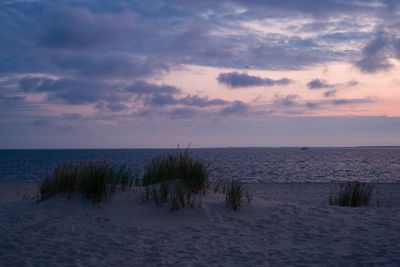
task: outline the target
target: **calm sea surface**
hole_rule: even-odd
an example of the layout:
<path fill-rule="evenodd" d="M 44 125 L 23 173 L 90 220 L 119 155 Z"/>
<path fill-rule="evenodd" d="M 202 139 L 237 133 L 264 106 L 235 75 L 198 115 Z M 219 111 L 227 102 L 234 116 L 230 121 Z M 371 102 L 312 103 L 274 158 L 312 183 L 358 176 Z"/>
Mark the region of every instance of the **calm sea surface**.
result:
<path fill-rule="evenodd" d="M 208 164 L 212 177 L 239 179 L 243 181 L 254 182 L 325 182 L 355 179 L 371 182 L 400 183 L 400 147 L 388 147 L 380 148 L 311 148 L 307 150 L 301 150 L 297 148 L 226 148 L 204 149 L 191 149 L 190 152 L 193 156 L 202 160 Z M 104 160 L 117 163 L 127 163 L 133 171 L 139 174 L 143 172 L 144 166 L 155 156 L 170 153 L 176 153 L 176 149 L 98 149 L 94 150 L 0 150 L 0 181 L 40 180 L 45 171 L 52 169 L 58 163 L 69 161 L 80 161 L 84 160 L 99 161 Z"/>

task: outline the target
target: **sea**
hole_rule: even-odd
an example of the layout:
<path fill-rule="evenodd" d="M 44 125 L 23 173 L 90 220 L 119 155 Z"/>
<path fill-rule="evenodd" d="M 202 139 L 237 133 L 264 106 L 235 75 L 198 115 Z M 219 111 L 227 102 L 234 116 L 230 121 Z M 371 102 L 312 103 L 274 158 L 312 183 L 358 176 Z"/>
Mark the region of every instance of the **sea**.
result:
<path fill-rule="evenodd" d="M 188 149 L 191 156 L 204 162 L 208 166 L 211 179 L 234 179 L 251 183 L 305 183 L 316 182 L 323 183 L 344 181 L 357 179 L 361 181 L 377 183 L 400 183 L 400 147 L 362 147 L 340 148 L 319 148 L 311 147 L 309 148 L 216 148 Z M 173 153 L 177 153 L 177 149 L 44 149 L 34 150 L 0 150 L 0 181 L 39 181 L 58 164 L 65 162 L 94 161 L 105 161 L 118 164 L 127 164 L 134 174 L 141 175 L 152 158 Z"/>

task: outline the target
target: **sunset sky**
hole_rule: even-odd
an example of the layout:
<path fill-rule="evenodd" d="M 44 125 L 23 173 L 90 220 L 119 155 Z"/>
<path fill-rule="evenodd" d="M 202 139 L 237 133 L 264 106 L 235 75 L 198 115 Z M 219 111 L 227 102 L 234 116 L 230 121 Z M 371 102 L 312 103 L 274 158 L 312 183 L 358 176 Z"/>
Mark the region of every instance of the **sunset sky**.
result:
<path fill-rule="evenodd" d="M 0 148 L 110 148 L 173 147 L 190 143 L 194 147 L 258 146 L 327 146 L 400 145 L 400 0 L 321 0 L 247 0 L 217 1 L 206 0 L 108 1 L 2 0 L 0 4 Z"/>

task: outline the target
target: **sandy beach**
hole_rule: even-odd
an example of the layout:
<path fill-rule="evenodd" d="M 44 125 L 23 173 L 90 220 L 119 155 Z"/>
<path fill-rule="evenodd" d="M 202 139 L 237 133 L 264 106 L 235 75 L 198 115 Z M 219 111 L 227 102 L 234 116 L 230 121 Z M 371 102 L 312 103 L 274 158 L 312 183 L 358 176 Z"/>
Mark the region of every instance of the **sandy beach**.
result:
<path fill-rule="evenodd" d="M 37 184 L 29 182 L 12 183 L 2 182 L 0 186 L 0 266 L 7 266 L 171 266 L 356 266 L 400 266 L 400 210 L 399 202 L 400 184 L 375 185 L 381 195 L 394 194 L 390 206 L 357 208 L 330 206 L 327 200 L 332 184 L 252 184 L 254 199 L 251 207 L 244 206 L 239 212 L 226 208 L 224 195 L 210 192 L 203 198 L 201 208 L 184 208 L 172 213 L 168 206 L 157 207 L 152 203 L 142 204 L 139 188 L 126 192 L 119 192 L 108 202 L 94 205 L 77 195 L 70 197 L 58 197 L 38 203 L 30 199 L 36 192 Z"/>

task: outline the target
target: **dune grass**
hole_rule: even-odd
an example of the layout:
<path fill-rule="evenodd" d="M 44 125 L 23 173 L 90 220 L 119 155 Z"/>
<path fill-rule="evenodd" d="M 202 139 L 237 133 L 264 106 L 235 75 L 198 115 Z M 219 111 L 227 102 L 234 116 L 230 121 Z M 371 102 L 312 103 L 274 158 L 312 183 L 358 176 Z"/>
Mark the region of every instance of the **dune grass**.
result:
<path fill-rule="evenodd" d="M 170 203 L 171 210 L 176 210 L 183 207 L 187 206 L 193 208 L 200 205 L 195 196 L 200 194 L 195 194 L 179 180 L 174 180 L 170 181 L 165 181 L 155 184 L 149 185 L 144 187 L 143 196 L 143 202 L 154 201 L 156 205 L 161 207 L 165 204 Z"/>
<path fill-rule="evenodd" d="M 247 199 L 247 204 L 250 205 L 252 200 L 252 196 L 249 190 L 242 182 L 233 180 L 232 181 L 224 185 L 222 190 L 225 192 L 226 200 L 226 205 L 234 210 L 239 210 L 243 201 L 243 199 Z"/>
<path fill-rule="evenodd" d="M 172 211 L 186 206 L 195 207 L 195 198 L 193 198 L 194 194 L 205 194 L 208 184 L 209 173 L 205 164 L 192 158 L 187 149 L 184 151 L 178 151 L 174 154 L 159 156 L 151 160 L 151 161 L 145 168 L 145 169 L 142 181 L 142 185 L 144 188 L 143 200 L 148 201 L 153 200 L 157 206 L 161 206 L 165 203 L 170 202 Z"/>
<path fill-rule="evenodd" d="M 341 183 L 336 191 L 331 193 L 329 200 L 329 205 L 348 206 L 354 207 L 367 206 L 370 204 L 371 199 L 373 190 L 373 186 L 356 180 L 354 181 L 350 181 Z"/>
<path fill-rule="evenodd" d="M 178 150 L 176 154 L 165 155 L 154 158 L 145 168 L 142 182 L 143 186 L 147 186 L 167 181 L 180 180 L 185 187 L 189 189 L 194 193 L 205 192 L 208 184 L 208 178 L 209 174 L 205 164 L 192 158 L 186 150 L 182 152 Z"/>
<path fill-rule="evenodd" d="M 68 162 L 57 165 L 53 171 L 45 176 L 39 186 L 40 196 L 40 200 L 45 200 L 59 194 L 72 193 L 76 192 L 82 194 L 85 198 L 90 200 L 94 203 L 109 199 L 113 194 L 117 188 L 124 190 L 128 189 L 134 184 L 135 178 L 125 164 L 119 166 L 104 162 L 82 162 L 76 163 Z"/>

